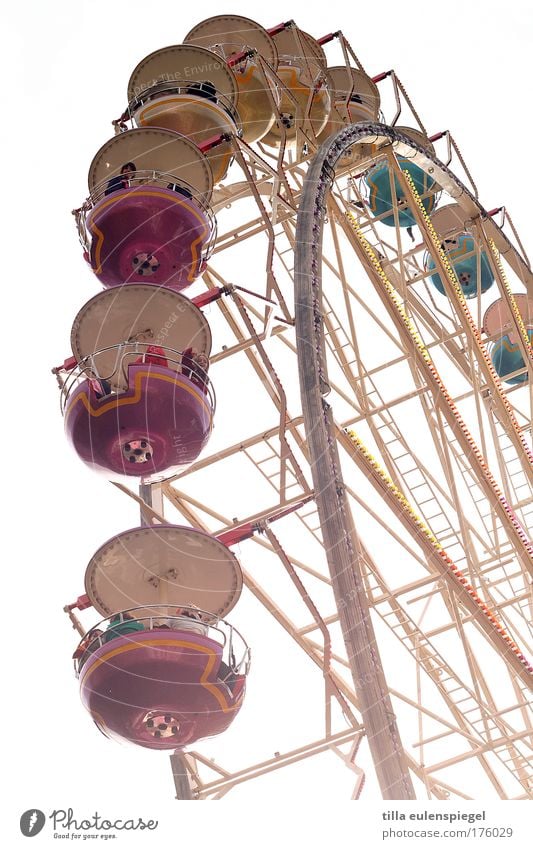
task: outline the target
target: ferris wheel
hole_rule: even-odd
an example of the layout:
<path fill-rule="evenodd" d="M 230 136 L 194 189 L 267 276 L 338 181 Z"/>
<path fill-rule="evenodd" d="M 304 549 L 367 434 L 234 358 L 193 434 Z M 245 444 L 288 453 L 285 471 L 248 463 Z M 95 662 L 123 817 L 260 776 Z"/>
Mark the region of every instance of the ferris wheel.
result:
<path fill-rule="evenodd" d="M 328 752 L 353 773 L 353 799 L 363 798 L 370 777 L 384 799 L 532 798 L 533 790 L 530 714 L 533 522 L 531 415 L 533 305 L 531 265 L 506 209 L 484 210 L 472 176 L 450 131 L 429 134 L 395 71 L 369 77 L 342 31 L 315 39 L 292 21 L 267 29 L 241 16 L 221 15 L 199 23 L 179 44 L 150 53 L 130 73 L 126 108 L 113 122 L 115 133 L 97 152 L 89 168 L 89 197 L 74 213 L 84 257 L 104 289 L 79 309 L 71 330 L 72 355 L 56 368 L 67 437 L 82 462 L 111 480 L 140 507 L 140 524 L 103 542 L 86 567 L 83 593 L 64 607 L 81 638 L 73 656 L 83 703 L 97 727 L 111 738 L 170 753 L 176 793 L 180 799 L 219 798 L 243 783 Z M 234 769 L 210 761 L 209 738 L 226 733 L 239 713 L 243 716 L 255 636 L 238 627 L 245 594 L 254 597 L 316 675 L 315 730 L 307 741 Z M 298 702 L 298 668 L 282 693 L 284 705 Z M 269 692 L 274 716 L 282 695 L 274 683 Z"/>

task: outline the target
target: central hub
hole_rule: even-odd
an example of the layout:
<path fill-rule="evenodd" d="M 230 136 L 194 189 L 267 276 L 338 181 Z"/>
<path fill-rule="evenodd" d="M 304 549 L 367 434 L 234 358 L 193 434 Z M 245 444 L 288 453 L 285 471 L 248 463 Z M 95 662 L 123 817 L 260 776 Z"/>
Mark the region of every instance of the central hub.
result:
<path fill-rule="evenodd" d="M 294 127 L 295 121 L 294 115 L 290 113 L 283 112 L 281 115 L 281 122 L 283 126 L 287 129 L 291 129 Z"/>
<path fill-rule="evenodd" d="M 151 711 L 144 717 L 144 724 L 149 733 L 156 739 L 173 737 L 179 733 L 179 721 L 173 715 L 156 711 Z"/>
<path fill-rule="evenodd" d="M 143 464 L 149 461 L 153 458 L 153 450 L 147 439 L 141 439 L 137 440 L 131 440 L 123 445 L 123 449 L 122 449 L 124 457 L 131 463 Z"/>
<path fill-rule="evenodd" d="M 158 271 L 160 264 L 155 254 L 144 252 L 140 252 L 135 255 L 132 260 L 132 266 L 134 271 L 140 276 L 148 277 L 154 274 Z"/>

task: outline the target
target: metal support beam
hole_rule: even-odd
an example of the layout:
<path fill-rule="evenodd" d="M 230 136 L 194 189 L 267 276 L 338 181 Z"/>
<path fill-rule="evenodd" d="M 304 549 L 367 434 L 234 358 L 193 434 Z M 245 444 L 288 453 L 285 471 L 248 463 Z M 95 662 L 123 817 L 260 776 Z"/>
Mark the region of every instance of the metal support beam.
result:
<path fill-rule="evenodd" d="M 354 526 L 340 471 L 340 464 L 330 409 L 323 397 L 328 390 L 323 321 L 321 310 L 321 255 L 325 197 L 331 183 L 332 172 L 326 161 L 331 150 L 342 135 L 338 134 L 332 143 L 324 144 L 312 162 L 306 178 L 298 217 L 295 259 L 295 291 L 297 348 L 302 404 L 316 497 L 328 562 L 352 675 L 359 696 L 361 711 L 381 791 L 385 799 L 414 799 L 415 795 L 384 674 L 362 579 L 361 547 Z M 337 144 L 339 157 L 343 148 Z"/>
<path fill-rule="evenodd" d="M 185 757 L 183 753 L 176 751 L 170 757 L 172 772 L 176 790 L 176 798 L 179 800 L 194 800 L 194 796 L 192 790 L 190 782 L 189 774 Z"/>

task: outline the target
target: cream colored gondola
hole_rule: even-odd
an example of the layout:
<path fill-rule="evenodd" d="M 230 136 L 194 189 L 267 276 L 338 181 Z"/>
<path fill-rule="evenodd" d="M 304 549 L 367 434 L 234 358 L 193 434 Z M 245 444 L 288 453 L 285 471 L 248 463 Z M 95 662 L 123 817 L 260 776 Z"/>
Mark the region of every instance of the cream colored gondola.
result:
<path fill-rule="evenodd" d="M 268 74 L 268 67 L 275 71 L 278 67 L 278 55 L 276 45 L 266 30 L 257 23 L 247 18 L 235 15 L 220 15 L 208 19 L 200 23 L 187 34 L 184 41 L 210 50 L 222 56 L 231 66 L 237 82 L 239 92 L 238 109 L 243 129 L 243 138 L 248 144 L 262 139 L 270 130 L 274 124 L 277 112 L 273 105 L 280 100 L 273 78 Z M 233 64 L 235 57 L 252 51 L 254 55 L 249 55 L 241 61 Z M 259 56 L 265 63 L 260 63 Z"/>
<path fill-rule="evenodd" d="M 327 63 L 323 49 L 318 42 L 308 34 L 293 25 L 272 36 L 278 52 L 279 62 L 277 73 L 283 85 L 279 107 L 281 124 L 286 132 L 286 142 L 295 142 L 299 129 L 310 130 L 312 135 L 317 136 L 323 131 L 329 116 L 331 108 L 330 83 L 326 67 Z M 262 141 L 269 146 L 279 147 L 283 138 L 282 128 L 276 123 Z"/>
<path fill-rule="evenodd" d="M 238 87 L 235 75 L 219 55 L 200 47 L 187 44 L 166 47 L 148 55 L 137 66 L 131 75 L 128 87 L 129 112 L 137 127 L 158 127 L 176 131 L 186 136 L 199 147 L 222 135 L 235 135 L 241 132 L 241 122 L 237 111 Z M 232 156 L 231 143 L 227 141 L 204 151 L 211 163 L 215 184 L 223 179 L 227 172 Z"/>

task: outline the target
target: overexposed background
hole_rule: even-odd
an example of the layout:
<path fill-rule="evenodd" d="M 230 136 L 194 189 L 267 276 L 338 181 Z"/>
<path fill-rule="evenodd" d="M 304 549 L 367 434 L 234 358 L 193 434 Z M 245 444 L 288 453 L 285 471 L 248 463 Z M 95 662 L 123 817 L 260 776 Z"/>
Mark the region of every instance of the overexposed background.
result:
<path fill-rule="evenodd" d="M 49 370 L 68 356 L 70 328 L 76 312 L 100 288 L 83 261 L 70 211 L 86 197 L 86 174 L 94 153 L 112 133 L 111 121 L 125 109 L 128 77 L 140 58 L 162 46 L 179 42 L 196 22 L 225 11 L 245 15 L 268 27 L 291 18 L 316 37 L 341 28 L 371 76 L 394 67 L 431 134 L 450 128 L 479 187 L 484 207 L 507 205 L 527 247 L 531 245 L 529 143 L 533 127 L 530 99 L 531 8 L 527 0 L 431 3 L 420 0 L 366 4 L 285 2 L 180 4 L 166 0 L 87 0 L 14 3 L 8 10 L 2 88 L 9 101 L 4 110 L 2 282 L 4 291 L 5 350 L 10 367 L 3 377 L 4 401 L 2 452 L 4 458 L 3 647 L 4 775 L 10 786 L 15 828 L 21 812 L 34 805 L 44 810 L 71 807 L 87 815 L 97 809 L 113 818 L 126 815 L 160 818 L 175 838 L 237 846 L 266 845 L 267 834 L 285 846 L 289 834 L 272 836 L 278 813 L 290 801 L 304 846 L 319 846 L 323 839 L 316 823 L 351 793 L 352 777 L 336 759 L 311 761 L 248 784 L 226 796 L 227 809 L 175 807 L 168 756 L 112 744 L 97 732 L 81 705 L 70 659 L 76 638 L 61 608 L 83 592 L 83 574 L 90 556 L 108 537 L 139 522 L 135 504 L 79 463 L 64 440 L 56 384 Z M 211 746 L 223 764 L 245 765 L 251 752 L 260 752 L 264 729 L 272 730 L 268 704 L 255 697 L 252 715 L 246 702 L 233 730 Z M 243 595 L 241 618 L 235 610 L 232 618 L 251 643 L 256 657 L 249 689 L 266 689 L 260 661 L 276 651 L 276 631 L 269 631 L 267 618 Z M 313 700 L 313 677 L 295 651 L 294 674 Z M 298 744 L 280 725 L 279 744 L 258 757 Z M 137 835 L 121 840 L 159 840 L 157 833 L 149 837 Z M 296 718 L 305 732 L 306 715 Z M 209 755 L 210 741 L 198 747 Z"/>

